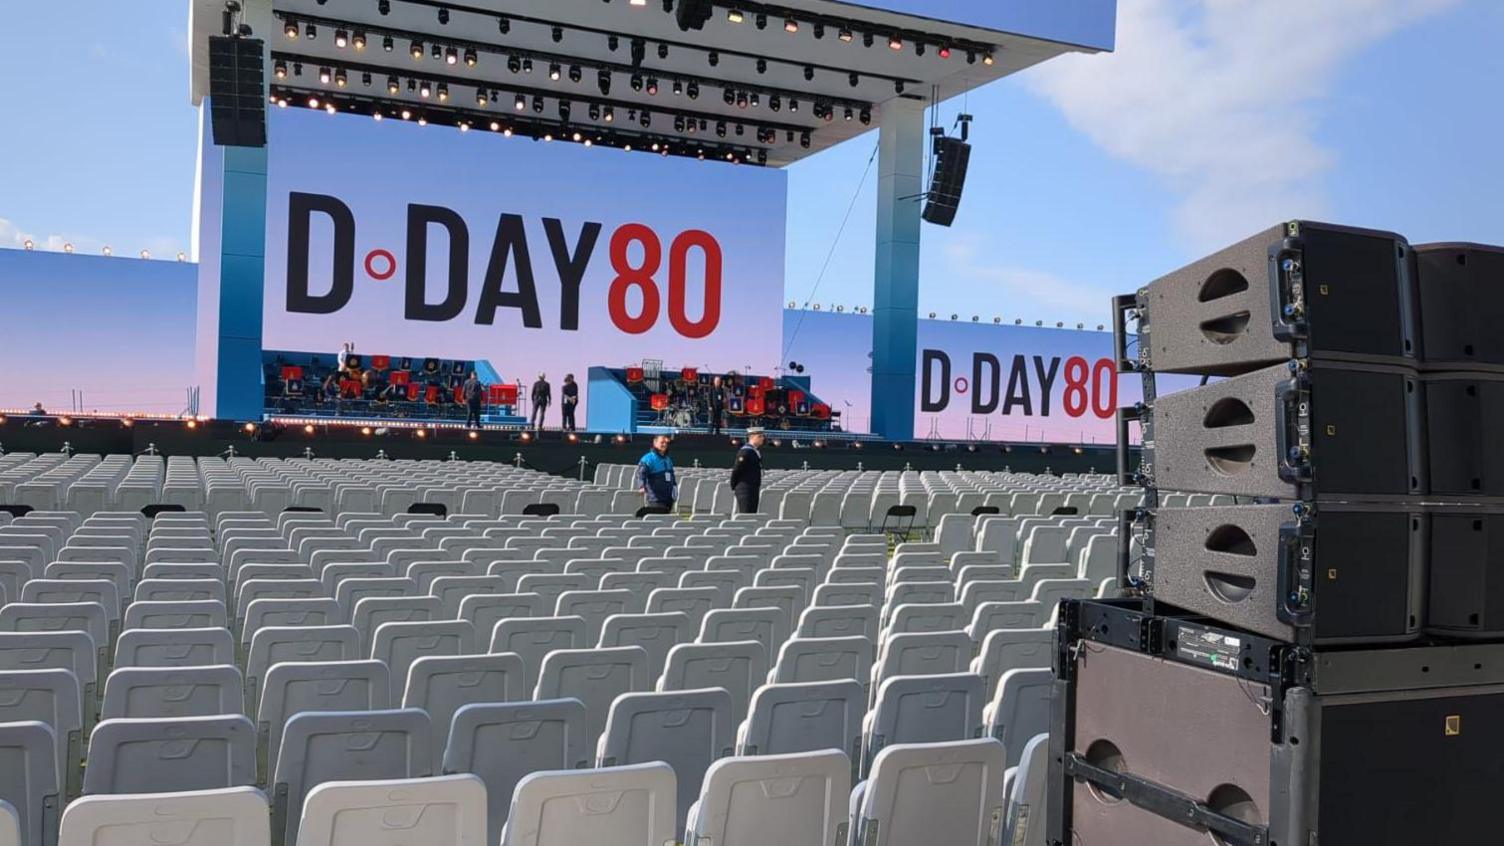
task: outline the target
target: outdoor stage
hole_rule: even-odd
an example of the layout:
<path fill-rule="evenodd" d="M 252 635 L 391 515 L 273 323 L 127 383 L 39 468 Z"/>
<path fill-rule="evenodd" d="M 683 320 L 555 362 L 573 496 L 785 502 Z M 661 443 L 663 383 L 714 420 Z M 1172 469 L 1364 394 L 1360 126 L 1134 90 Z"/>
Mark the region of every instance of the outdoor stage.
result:
<path fill-rule="evenodd" d="M 139 419 L 107 417 L 38 417 L 7 415 L 0 419 L 0 452 L 57 452 L 67 445 L 72 451 L 99 454 L 227 455 L 267 457 L 359 458 L 446 459 L 516 463 L 558 475 L 578 476 L 583 461 L 588 479 L 598 463 L 634 463 L 650 447 L 651 435 L 580 433 L 573 439 L 558 430 L 538 434 L 513 430 L 489 429 L 477 432 L 453 427 L 384 428 L 377 424 L 308 425 L 207 420 Z M 1066 473 L 1113 472 L 1116 466 L 1115 447 L 1027 443 L 893 442 L 835 437 L 797 440 L 771 436 L 763 451 L 765 465 L 771 468 L 902 470 L 975 470 Z M 680 466 L 730 466 L 736 446 L 734 437 L 694 434 L 677 437 L 671 452 Z"/>

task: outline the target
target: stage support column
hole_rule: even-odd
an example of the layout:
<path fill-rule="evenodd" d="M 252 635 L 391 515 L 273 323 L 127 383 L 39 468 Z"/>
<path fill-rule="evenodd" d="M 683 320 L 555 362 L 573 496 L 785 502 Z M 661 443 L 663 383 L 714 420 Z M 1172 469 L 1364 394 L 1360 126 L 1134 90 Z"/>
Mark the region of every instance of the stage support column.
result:
<path fill-rule="evenodd" d="M 921 207 L 925 153 L 925 102 L 900 98 L 882 106 L 880 126 L 875 270 L 872 379 L 871 383 L 872 431 L 892 441 L 913 439 L 916 389 L 917 334 Z"/>
<path fill-rule="evenodd" d="M 217 399 L 213 415 L 221 419 L 260 420 L 263 411 L 264 393 L 262 382 L 262 341 L 265 258 L 267 148 L 225 146 L 223 150 L 223 180 L 218 328 Z"/>

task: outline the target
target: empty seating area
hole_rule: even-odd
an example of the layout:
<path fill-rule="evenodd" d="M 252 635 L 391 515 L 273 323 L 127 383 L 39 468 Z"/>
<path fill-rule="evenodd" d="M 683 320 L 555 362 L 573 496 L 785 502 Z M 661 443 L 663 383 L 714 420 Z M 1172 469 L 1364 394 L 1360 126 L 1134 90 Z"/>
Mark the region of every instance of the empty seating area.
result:
<path fill-rule="evenodd" d="M 764 493 L 768 514 L 731 514 L 724 471 L 684 470 L 679 514 L 637 517 L 629 466 L 601 466 L 590 483 L 485 463 L 7 454 L 1 458 L 0 565 L 0 845 L 202 842 L 172 833 L 199 830 L 244 846 L 395 843 L 526 844 L 958 844 L 1041 843 L 1041 812 L 1054 611 L 1059 600 L 1115 591 L 1116 511 L 1138 501 L 1105 478 L 982 473 L 770 471 Z M 907 527 L 892 526 L 890 506 L 914 506 Z"/>

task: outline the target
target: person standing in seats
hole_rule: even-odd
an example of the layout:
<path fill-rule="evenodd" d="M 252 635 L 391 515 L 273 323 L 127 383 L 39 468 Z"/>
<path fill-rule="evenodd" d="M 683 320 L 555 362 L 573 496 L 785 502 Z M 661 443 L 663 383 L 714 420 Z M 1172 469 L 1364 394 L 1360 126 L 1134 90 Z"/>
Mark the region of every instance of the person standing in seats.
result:
<path fill-rule="evenodd" d="M 634 477 L 634 487 L 644 494 L 645 505 L 665 508 L 672 514 L 677 498 L 678 487 L 673 462 L 668 454 L 671 438 L 664 433 L 653 437 L 652 448 L 638 462 Z"/>
<path fill-rule="evenodd" d="M 551 386 L 546 377 L 546 373 L 540 373 L 537 380 L 531 385 L 530 400 L 533 404 L 532 417 L 532 426 L 537 431 L 542 431 L 547 408 L 551 403 Z"/>
<path fill-rule="evenodd" d="M 762 472 L 760 449 L 765 440 L 765 432 L 760 426 L 747 429 L 747 441 L 738 450 L 735 463 L 730 474 L 730 485 L 734 492 L 737 505 L 737 513 L 758 513 Z"/>
<path fill-rule="evenodd" d="M 578 396 L 579 390 L 573 374 L 566 374 L 561 389 L 561 401 L 562 429 L 567 432 L 576 431 L 575 413 L 578 402 Z"/>
<path fill-rule="evenodd" d="M 481 425 L 481 416 L 483 392 L 483 387 L 479 380 L 475 371 L 471 371 L 462 386 L 462 393 L 468 408 L 468 412 L 466 426 L 478 429 Z"/>

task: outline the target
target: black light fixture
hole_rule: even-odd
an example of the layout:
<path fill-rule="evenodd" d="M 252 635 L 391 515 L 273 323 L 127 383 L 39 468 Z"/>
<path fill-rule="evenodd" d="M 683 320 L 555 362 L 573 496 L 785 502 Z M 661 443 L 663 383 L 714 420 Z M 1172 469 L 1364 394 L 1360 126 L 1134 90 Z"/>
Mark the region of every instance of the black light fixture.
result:
<path fill-rule="evenodd" d="M 560 26 L 553 26 L 551 32 L 552 39 L 554 43 L 560 43 L 563 39 L 563 28 Z"/>
<path fill-rule="evenodd" d="M 526 109 L 526 96 L 520 93 L 515 96 L 514 106 L 515 104 L 515 110 L 522 111 Z"/>
<path fill-rule="evenodd" d="M 905 89 L 905 85 L 904 81 L 900 80 L 896 80 L 894 85 L 896 93 L 900 94 L 904 93 Z"/>
<path fill-rule="evenodd" d="M 807 149 L 811 146 L 811 136 L 810 132 L 806 131 L 800 134 L 800 147 Z"/>
<path fill-rule="evenodd" d="M 532 108 L 535 113 L 542 113 L 545 107 L 544 98 L 540 95 L 534 95 L 532 102 Z"/>
<path fill-rule="evenodd" d="M 278 59 L 274 64 L 274 76 L 279 79 L 283 79 L 286 78 L 288 72 L 286 62 Z"/>
<path fill-rule="evenodd" d="M 593 103 L 589 105 L 587 112 L 588 116 L 592 121 L 599 121 L 601 116 L 600 107 L 598 104 Z"/>
<path fill-rule="evenodd" d="M 335 32 L 334 41 L 336 48 L 343 49 L 349 45 L 349 37 L 347 31 L 338 28 Z"/>
<path fill-rule="evenodd" d="M 383 36 L 382 43 L 382 47 L 385 52 L 392 52 L 394 48 L 394 41 L 391 35 Z"/>
<path fill-rule="evenodd" d="M 838 39 L 844 43 L 850 43 L 854 40 L 854 35 L 851 29 L 843 27 L 838 32 Z"/>
<path fill-rule="evenodd" d="M 516 54 L 512 54 L 508 56 L 507 67 L 510 72 L 514 74 L 521 72 L 521 58 Z"/>
<path fill-rule="evenodd" d="M 384 16 L 389 14 L 391 9 L 390 0 L 378 0 L 377 6 L 379 14 Z"/>
<path fill-rule="evenodd" d="M 650 96 L 657 96 L 659 89 L 659 84 L 657 78 L 651 77 L 647 79 L 646 90 Z"/>
<path fill-rule="evenodd" d="M 446 49 L 444 56 L 444 61 L 449 65 L 456 65 L 459 60 L 459 54 L 455 47 L 451 46 Z"/>
<path fill-rule="evenodd" d="M 488 102 L 488 98 L 485 89 L 477 89 L 476 94 L 476 102 L 478 106 L 485 107 Z"/>
<path fill-rule="evenodd" d="M 860 75 L 855 72 L 850 72 L 848 79 L 849 85 L 854 88 L 859 86 L 860 82 Z"/>
<path fill-rule="evenodd" d="M 723 90 L 723 99 L 726 105 L 733 105 L 736 100 L 736 95 L 732 88 L 727 88 Z"/>
<path fill-rule="evenodd" d="M 329 84 L 331 80 L 331 69 L 326 66 L 319 68 L 318 79 L 321 84 Z"/>
<path fill-rule="evenodd" d="M 871 31 L 863 33 L 863 43 L 865 47 L 872 47 L 875 40 L 874 35 Z"/>
<path fill-rule="evenodd" d="M 751 107 L 756 108 L 760 106 L 760 95 L 756 92 L 751 92 L 749 96 L 749 103 Z"/>
<path fill-rule="evenodd" d="M 315 24 L 310 23 L 306 25 L 305 35 L 308 40 L 312 41 L 317 39 L 317 28 Z"/>
<path fill-rule="evenodd" d="M 651 125 L 651 113 L 644 109 L 639 115 L 639 124 L 644 128 L 649 128 Z"/>
<path fill-rule="evenodd" d="M 799 22 L 793 18 L 786 18 L 784 24 L 784 30 L 788 33 L 793 34 L 799 31 Z"/>
<path fill-rule="evenodd" d="M 394 75 L 388 77 L 387 84 L 387 90 L 390 95 L 395 95 L 399 93 L 400 87 L 398 77 Z"/>
<path fill-rule="evenodd" d="M 682 81 L 675 79 L 672 84 L 672 92 L 675 96 L 679 96 L 683 94 L 683 86 Z"/>
<path fill-rule="evenodd" d="M 859 113 L 859 120 L 864 125 L 870 125 L 872 116 L 871 114 L 870 107 L 863 106 Z"/>
<path fill-rule="evenodd" d="M 889 48 L 896 51 L 902 50 L 903 46 L 902 38 L 897 34 L 890 36 L 888 43 Z"/>
<path fill-rule="evenodd" d="M 758 58 L 756 62 L 756 69 L 758 74 L 765 74 L 767 70 L 767 60 L 764 58 Z"/>
<path fill-rule="evenodd" d="M 645 41 L 640 38 L 634 38 L 631 43 L 630 48 L 630 55 L 632 66 L 641 66 L 646 57 L 646 48 Z"/>
<path fill-rule="evenodd" d="M 797 113 L 800 107 L 798 99 L 791 97 L 789 101 L 789 111 L 792 113 Z"/>
<path fill-rule="evenodd" d="M 529 57 L 522 60 L 522 69 L 524 73 L 532 74 L 533 68 L 533 60 Z"/>
<path fill-rule="evenodd" d="M 556 81 L 560 79 L 561 75 L 561 69 L 559 63 L 550 63 L 548 75 L 550 80 Z"/>
<path fill-rule="evenodd" d="M 780 111 L 782 103 L 780 95 L 774 93 L 769 96 L 769 108 L 774 112 Z"/>
<path fill-rule="evenodd" d="M 568 71 L 568 77 L 570 82 L 578 84 L 582 78 L 582 73 L 581 68 L 577 65 L 571 65 Z"/>
<path fill-rule="evenodd" d="M 727 20 L 732 23 L 739 24 L 744 22 L 744 14 L 740 9 L 732 8 L 727 10 Z"/>
<path fill-rule="evenodd" d="M 440 25 L 448 25 L 450 18 L 449 8 L 441 6 L 437 11 L 437 18 Z"/>
<path fill-rule="evenodd" d="M 558 111 L 561 121 L 568 123 L 571 117 L 572 107 L 570 103 L 566 100 L 561 100 L 558 105 Z"/>
<path fill-rule="evenodd" d="M 915 52 L 916 56 L 921 56 L 925 55 L 926 49 L 926 44 L 922 41 L 915 41 Z"/>
<path fill-rule="evenodd" d="M 660 60 L 664 60 L 668 59 L 669 49 L 668 44 L 660 42 L 657 49 L 657 55 Z"/>
<path fill-rule="evenodd" d="M 431 96 L 432 91 L 431 84 L 426 81 L 422 81 L 419 86 L 418 93 L 421 98 L 427 98 Z"/>
<path fill-rule="evenodd" d="M 614 122 L 614 107 L 609 105 L 605 107 L 602 119 L 608 123 Z"/>
<path fill-rule="evenodd" d="M 603 96 L 609 95 L 612 81 L 612 75 L 610 71 L 605 69 L 600 69 L 597 75 L 598 89 Z"/>
<path fill-rule="evenodd" d="M 846 106 L 844 110 L 844 120 L 849 122 L 854 119 L 854 114 L 853 110 L 850 106 Z"/>
<path fill-rule="evenodd" d="M 411 42 L 409 51 L 413 60 L 417 61 L 421 61 L 424 55 L 423 44 L 419 41 L 415 40 Z"/>
<path fill-rule="evenodd" d="M 643 87 L 643 77 L 639 74 L 633 74 L 630 78 L 630 86 L 634 92 L 640 92 Z"/>
<path fill-rule="evenodd" d="M 815 72 L 814 66 L 809 65 L 805 65 L 803 73 L 805 81 L 813 81 Z"/>
<path fill-rule="evenodd" d="M 508 18 L 504 16 L 498 18 L 497 24 L 499 33 L 503 35 L 509 34 L 511 26 Z"/>
<path fill-rule="evenodd" d="M 347 86 L 348 82 L 346 70 L 340 69 L 336 71 L 334 78 L 335 85 L 342 88 Z"/>
<path fill-rule="evenodd" d="M 440 102 L 447 102 L 449 94 L 448 88 L 446 83 L 440 83 L 437 88 L 437 97 Z"/>
<path fill-rule="evenodd" d="M 442 46 L 435 42 L 432 46 L 431 52 L 433 60 L 440 61 L 444 59 L 444 52 Z"/>
<path fill-rule="evenodd" d="M 619 47 L 619 37 L 613 33 L 608 38 L 607 44 L 610 51 L 615 52 Z"/>
<path fill-rule="evenodd" d="M 708 53 L 707 58 L 708 64 L 712 67 L 718 66 L 719 62 L 719 53 L 713 50 Z"/>
<path fill-rule="evenodd" d="M 473 68 L 477 66 L 478 62 L 478 55 L 476 50 L 473 48 L 466 48 L 464 55 L 465 66 Z"/>
<path fill-rule="evenodd" d="M 294 40 L 298 38 L 300 34 L 300 31 L 298 25 L 295 21 L 290 20 L 285 23 L 284 32 L 287 38 Z"/>
<path fill-rule="evenodd" d="M 367 44 L 367 38 L 365 33 L 360 31 L 356 31 L 351 38 L 351 44 L 356 51 L 363 51 Z"/>
<path fill-rule="evenodd" d="M 754 19 L 757 29 L 762 30 L 766 29 L 767 23 L 767 15 L 763 12 L 758 12 Z"/>
<path fill-rule="evenodd" d="M 816 22 L 813 26 L 813 37 L 818 40 L 823 39 L 825 32 L 825 27 L 823 23 Z"/>

